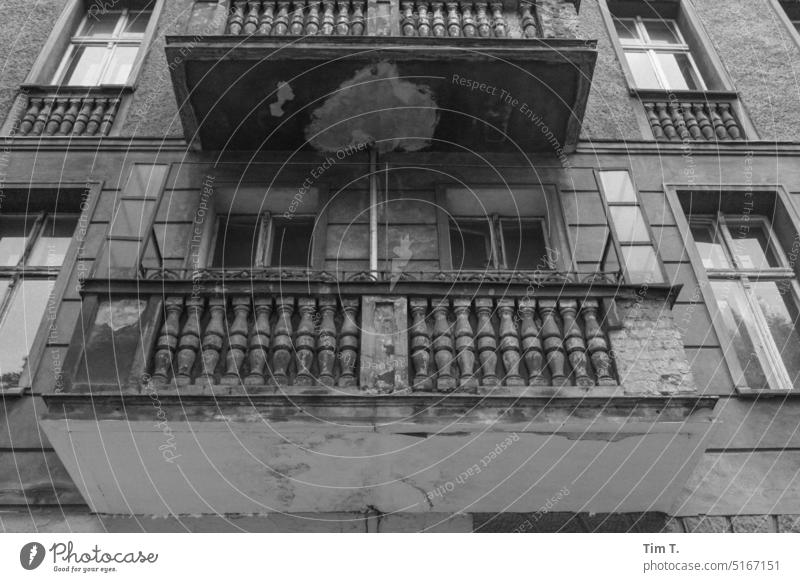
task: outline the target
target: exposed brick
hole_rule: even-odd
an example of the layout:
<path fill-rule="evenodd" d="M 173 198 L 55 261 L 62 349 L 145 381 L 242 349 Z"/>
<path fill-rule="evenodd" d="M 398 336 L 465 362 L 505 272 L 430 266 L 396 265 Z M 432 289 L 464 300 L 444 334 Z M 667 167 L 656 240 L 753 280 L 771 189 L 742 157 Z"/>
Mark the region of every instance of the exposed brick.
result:
<path fill-rule="evenodd" d="M 760 515 L 758 516 L 733 516 L 731 519 L 733 533 L 751 533 L 774 532 L 773 520 L 771 516 L 767 515 Z"/>
<path fill-rule="evenodd" d="M 800 515 L 778 515 L 778 531 L 785 533 L 800 533 Z"/>
<path fill-rule="evenodd" d="M 722 516 L 702 516 L 698 517 L 688 517 L 684 518 L 684 522 L 687 532 L 694 533 L 725 533 L 731 531 L 728 517 Z"/>
<path fill-rule="evenodd" d="M 684 533 L 685 531 L 684 527 L 679 518 L 671 518 L 667 520 L 662 529 L 662 533 Z"/>

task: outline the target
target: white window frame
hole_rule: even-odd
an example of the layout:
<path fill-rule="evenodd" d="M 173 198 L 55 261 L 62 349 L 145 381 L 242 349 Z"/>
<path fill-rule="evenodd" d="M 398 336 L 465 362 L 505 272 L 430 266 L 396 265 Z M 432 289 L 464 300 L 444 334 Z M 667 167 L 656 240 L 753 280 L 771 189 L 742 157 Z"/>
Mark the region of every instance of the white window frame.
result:
<path fill-rule="evenodd" d="M 762 282 L 786 282 L 791 292 L 793 301 L 800 307 L 800 291 L 795 272 L 790 268 L 788 260 L 767 218 L 762 216 L 750 215 L 747 219 L 729 215 L 720 212 L 715 215 L 696 215 L 688 217 L 690 229 L 696 226 L 711 227 L 722 245 L 726 258 L 731 266 L 727 268 L 704 268 L 709 281 L 720 281 L 741 284 L 753 324 L 745 321 L 745 325 L 768 383 L 770 390 L 791 391 L 794 387 L 786 369 L 780 350 L 775 343 L 764 315 L 753 290 L 753 283 Z M 736 238 L 731 235 L 730 226 L 739 224 L 758 225 L 768 237 L 770 247 L 780 266 L 760 269 L 741 267 L 733 250 Z M 732 340 L 721 328 L 717 325 L 717 331 L 724 343 L 723 351 L 732 350 Z M 735 374 L 743 379 L 744 375 L 737 355 L 733 353 L 727 362 L 736 364 Z"/>
<path fill-rule="evenodd" d="M 618 17 L 611 15 L 615 26 L 614 30 L 626 59 L 629 52 L 646 53 L 661 89 L 666 90 L 687 90 L 670 87 L 667 81 L 667 77 L 656 56 L 658 53 L 681 54 L 686 55 L 700 85 L 697 90 L 703 91 L 707 90 L 707 84 L 696 63 L 690 47 L 686 42 L 677 20 L 665 18 L 644 18 L 640 16 L 630 17 Z M 651 40 L 644 24 L 646 22 L 657 22 L 668 23 L 674 34 L 679 39 L 679 43 L 655 42 Z M 639 36 L 644 41 L 620 38 L 616 31 L 616 21 L 633 21 Z M 640 87 L 636 87 L 645 90 L 659 90 L 655 87 Z M 636 78 L 632 68 L 628 62 L 634 82 Z"/>

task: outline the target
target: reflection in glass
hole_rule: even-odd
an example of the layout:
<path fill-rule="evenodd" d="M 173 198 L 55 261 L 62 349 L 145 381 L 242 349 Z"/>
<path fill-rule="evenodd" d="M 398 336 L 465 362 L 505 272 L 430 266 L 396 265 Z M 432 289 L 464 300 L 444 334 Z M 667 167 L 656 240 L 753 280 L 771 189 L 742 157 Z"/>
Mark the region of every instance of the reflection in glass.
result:
<path fill-rule="evenodd" d="M 640 209 L 635 206 L 611 206 L 610 210 L 616 231 L 621 242 L 649 242 L 650 238 L 649 233 Z"/>
<path fill-rule="evenodd" d="M 53 280 L 20 280 L 12 292 L 13 296 L 5 317 L 0 326 L 0 387 L 16 386 L 18 382 L 39 325 L 42 319 L 54 282 Z"/>
<path fill-rule="evenodd" d="M 780 283 L 772 282 L 758 282 L 753 284 L 753 290 L 759 306 L 763 314 L 773 340 L 782 359 L 792 385 L 797 386 L 800 379 L 800 335 L 797 330 L 797 326 L 800 321 L 800 317 L 794 297 L 793 287 L 790 281 L 785 280 Z"/>
<path fill-rule="evenodd" d="M 118 46 L 114 51 L 104 75 L 103 84 L 124 84 L 128 79 L 138 52 L 138 46 Z"/>
<path fill-rule="evenodd" d="M 90 9 L 88 13 L 83 27 L 79 34 L 82 36 L 109 36 L 113 34 L 122 12 L 103 10 L 96 10 Z"/>
<path fill-rule="evenodd" d="M 675 21 L 659 19 L 660 20 L 644 20 L 643 23 L 646 29 L 651 43 L 666 44 L 681 44 L 675 30 Z"/>
<path fill-rule="evenodd" d="M 106 46 L 92 46 L 88 45 L 75 48 L 73 52 L 71 58 L 64 76 L 64 82 L 69 85 L 85 86 L 98 84 L 103 64 L 107 54 L 107 50 Z"/>
<path fill-rule="evenodd" d="M 41 266 L 54 267 L 61 266 L 72 239 L 73 234 L 75 230 L 77 219 L 69 216 L 48 217 L 26 263 L 29 266 Z"/>
<path fill-rule="evenodd" d="M 610 171 L 601 171 L 600 175 L 606 199 L 610 203 L 637 203 L 636 193 L 629 175 L 627 171 L 621 170 L 612 170 Z"/>
<path fill-rule="evenodd" d="M 30 229 L 34 225 L 34 220 L 23 217 L 7 217 L 0 217 L 0 266 L 16 266 L 21 259 L 24 252 L 27 240 L 27 235 Z"/>
<path fill-rule="evenodd" d="M 663 282 L 663 277 L 660 270 L 654 249 L 650 246 L 629 246 L 621 248 L 621 250 L 631 283 L 659 283 Z"/>
<path fill-rule="evenodd" d="M 716 232 L 713 226 L 709 224 L 692 224 L 691 229 L 695 244 L 705 269 L 716 269 L 729 268 L 730 264 L 725 253 L 723 245 Z"/>
<path fill-rule="evenodd" d="M 676 90 L 699 90 L 703 88 L 699 78 L 692 65 L 688 54 L 684 53 L 668 53 L 658 52 L 657 57 L 660 66 L 665 76 L 665 80 L 667 84 L 667 89 Z"/>
<path fill-rule="evenodd" d="M 635 19 L 625 19 L 615 18 L 614 21 L 615 28 L 619 39 L 624 43 L 627 41 L 639 42 L 640 38 L 638 32 Z"/>
<path fill-rule="evenodd" d="M 662 87 L 659 82 L 652 63 L 648 54 L 640 51 L 626 51 L 625 55 L 633 75 L 636 86 L 642 89 L 658 89 Z"/>
<path fill-rule="evenodd" d="M 734 223 L 728 227 L 732 238 L 732 246 L 731 250 L 740 268 L 745 269 L 763 269 L 781 266 L 775 254 L 775 250 L 772 246 L 768 234 L 762 226 L 748 222 L 743 222 L 738 225 Z"/>

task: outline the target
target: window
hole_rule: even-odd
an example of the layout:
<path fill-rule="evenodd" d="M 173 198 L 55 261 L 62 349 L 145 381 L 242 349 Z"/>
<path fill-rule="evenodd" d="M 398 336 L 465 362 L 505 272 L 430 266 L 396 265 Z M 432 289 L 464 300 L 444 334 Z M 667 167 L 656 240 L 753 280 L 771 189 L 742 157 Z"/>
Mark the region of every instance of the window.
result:
<path fill-rule="evenodd" d="M 627 18 L 614 17 L 614 26 L 637 88 L 642 89 L 687 90 L 706 90 L 706 84 L 698 69 L 688 44 L 684 38 L 676 20 L 660 18 L 644 18 L 638 16 Z"/>
<path fill-rule="evenodd" d="M 790 390 L 800 382 L 800 335 L 797 329 L 800 318 L 798 289 L 795 276 L 767 219 L 761 216 L 752 215 L 745 217 L 720 214 L 690 217 L 690 227 L 701 262 L 706 271 L 718 309 L 716 324 L 723 337 L 723 347 L 739 366 L 733 370 L 740 382 L 754 389 Z"/>
<path fill-rule="evenodd" d="M 0 215 L 0 390 L 17 386 L 35 336 L 46 309 L 60 267 L 63 262 L 77 223 L 77 216 L 71 215 L 42 213 L 23 215 Z"/>
<path fill-rule="evenodd" d="M 781 0 L 780 4 L 793 27 L 800 33 L 800 0 Z"/>
<path fill-rule="evenodd" d="M 119 85 L 128 83 L 137 56 L 143 42 L 152 11 L 147 8 L 135 8 L 105 9 L 94 3 L 82 19 L 70 40 L 67 50 L 53 80 L 55 84 L 78 86 Z"/>
<path fill-rule="evenodd" d="M 512 270 L 553 270 L 545 233 L 544 219 L 527 219 L 505 218 L 496 216 L 489 219 L 469 219 L 465 218 L 451 220 L 449 232 L 452 264 L 452 268 L 458 270 L 507 269 Z"/>
<path fill-rule="evenodd" d="M 231 215 L 219 218 L 213 246 L 214 250 L 212 266 L 218 268 L 282 267 L 307 267 L 311 262 L 311 254 L 314 219 L 310 217 L 295 217 L 290 220 L 273 219 L 268 213 L 261 215 Z"/>

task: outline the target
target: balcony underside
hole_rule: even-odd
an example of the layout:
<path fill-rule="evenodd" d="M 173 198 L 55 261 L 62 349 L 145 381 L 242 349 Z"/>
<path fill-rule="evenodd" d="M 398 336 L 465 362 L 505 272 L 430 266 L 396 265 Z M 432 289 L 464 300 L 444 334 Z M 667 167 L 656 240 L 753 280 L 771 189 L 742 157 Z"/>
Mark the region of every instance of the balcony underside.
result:
<path fill-rule="evenodd" d="M 172 37 L 167 37 L 167 61 L 174 64 L 172 78 L 187 140 L 207 150 L 314 150 L 334 153 L 349 147 L 373 145 L 380 151 L 458 150 L 561 153 L 571 151 L 576 146 L 597 55 L 593 41 L 573 40 L 364 37 L 302 37 L 292 38 L 250 37 L 242 41 L 224 37 Z"/>

